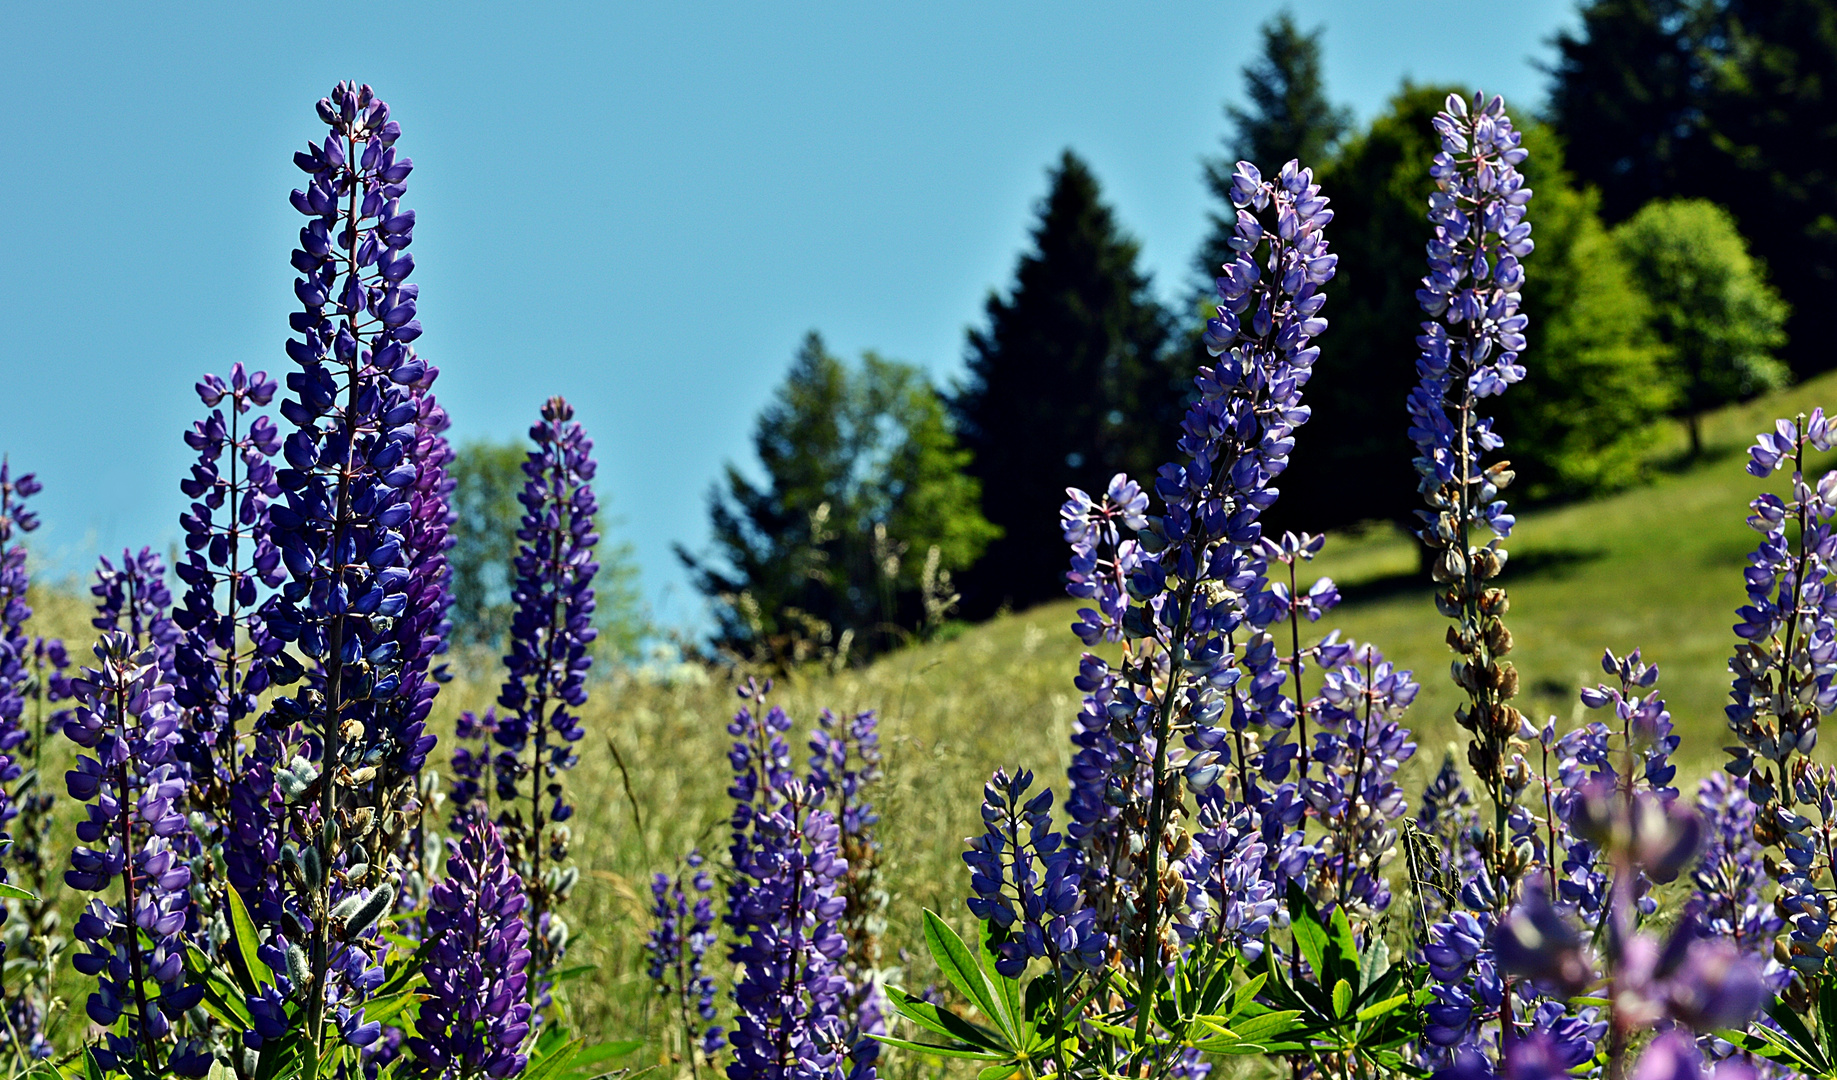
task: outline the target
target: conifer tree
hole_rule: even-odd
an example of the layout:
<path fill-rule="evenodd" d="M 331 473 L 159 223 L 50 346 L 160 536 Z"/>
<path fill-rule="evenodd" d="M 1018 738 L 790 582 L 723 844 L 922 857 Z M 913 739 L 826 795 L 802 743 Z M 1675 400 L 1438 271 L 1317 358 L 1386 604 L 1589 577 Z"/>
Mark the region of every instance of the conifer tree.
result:
<path fill-rule="evenodd" d="M 1319 169 L 1330 151 L 1352 126 L 1350 110 L 1333 105 L 1327 96 L 1322 61 L 1322 26 L 1303 32 L 1285 10 L 1261 26 L 1262 48 L 1257 60 L 1242 69 L 1248 108 L 1228 104 L 1224 112 L 1234 132 L 1227 140 L 1227 154 L 1205 162 L 1205 180 L 1219 207 L 1228 209 L 1232 173 L 1237 160 L 1249 160 L 1270 175 L 1292 158 Z M 1226 245 L 1235 224 L 1235 215 L 1223 208 L 1210 214 L 1211 232 L 1200 252 L 1198 268 L 1207 294 L 1220 266 L 1232 260 Z"/>
<path fill-rule="evenodd" d="M 970 331 L 966 378 L 952 401 L 964 444 L 973 454 L 971 473 L 981 482 L 983 513 L 1003 533 L 964 581 L 965 609 L 971 615 L 986 615 L 1002 605 L 1023 606 L 1063 595 L 1064 546 L 1056 520 L 1066 487 L 1100 488 L 1117 472 L 1148 476 L 1168 457 L 1177 434 L 1179 390 L 1165 360 L 1171 336 L 1171 319 L 1153 294 L 1149 276 L 1138 268 L 1139 245 L 1122 232 L 1088 165 L 1067 149 L 1050 175 L 1051 186 L 1032 233 L 1035 248 L 1021 257 L 1010 292 L 987 300 L 987 325 Z"/>
<path fill-rule="evenodd" d="M 936 574 L 953 573 L 973 563 L 995 532 L 979 511 L 980 485 L 965 472 L 969 454 L 959 447 L 941 397 L 921 369 L 869 353 L 854 367 L 830 353 L 817 333 L 808 334 L 775 398 L 759 415 L 753 442 L 766 480 L 757 484 L 732 463 L 709 497 L 714 557 L 699 557 L 677 547 L 697 586 L 715 606 L 718 646 L 745 658 L 785 669 L 805 659 L 864 657 L 897 643 L 927 619 L 925 588 L 937 589 Z"/>

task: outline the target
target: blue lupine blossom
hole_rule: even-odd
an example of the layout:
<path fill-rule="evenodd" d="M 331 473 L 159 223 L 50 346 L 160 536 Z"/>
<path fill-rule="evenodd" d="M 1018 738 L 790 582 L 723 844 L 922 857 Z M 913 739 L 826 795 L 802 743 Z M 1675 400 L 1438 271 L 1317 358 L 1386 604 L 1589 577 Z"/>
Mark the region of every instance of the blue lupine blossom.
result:
<path fill-rule="evenodd" d="M 569 821 L 575 809 L 567 800 L 562 775 L 579 763 L 574 746 L 584 735 L 579 712 L 586 700 L 585 678 L 593 660 L 589 649 L 597 634 L 593 624 L 597 502 L 590 484 L 595 472 L 591 443 L 564 398 L 550 398 L 529 434 L 536 445 L 523 465 L 525 477 L 512 598 L 516 607 L 509 632 L 510 645 L 494 740 L 501 748 L 494 758 L 500 827 L 524 877 L 531 901 L 527 914 L 533 936 L 532 994 L 538 994 L 565 949 L 568 929 L 555 910 L 578 878 L 578 870 L 563 867 L 568 857 Z M 529 816 L 516 809 L 525 799 Z"/>
<path fill-rule="evenodd" d="M 870 1036 L 889 1034 L 891 1007 L 885 995 L 880 968 L 880 934 L 889 897 L 879 880 L 881 847 L 874 830 L 880 818 L 870 797 L 871 787 L 882 778 L 877 714 L 869 709 L 844 718 L 824 708 L 810 737 L 810 784 L 828 791 L 840 829 L 840 852 L 847 866 L 837 888 L 846 905 L 838 929 L 850 947 L 838 970 L 847 983 L 843 1011 L 852 1018 L 847 1037 L 852 1046 L 850 1076 L 859 1080 L 870 1074 L 882 1044 Z"/>
<path fill-rule="evenodd" d="M 755 816 L 743 861 L 736 861 L 737 903 L 730 915 L 744 941 L 733 946 L 730 957 L 743 968 L 734 990 L 737 1022 L 728 1039 L 735 1055 L 727 1070 L 730 1080 L 840 1080 L 851 1073 L 850 1017 L 843 1015 L 847 981 L 836 971 L 848 944 L 837 931 L 837 921 L 847 906 L 836 887 L 847 866 L 839 853 L 840 830 L 831 814 L 820 808 L 825 794 L 798 779 L 779 786 L 773 809 Z"/>
<path fill-rule="evenodd" d="M 182 1076 L 205 1076 L 211 1061 L 197 1044 L 175 1038 L 173 1024 L 201 1000 L 205 987 L 186 978 L 184 932 L 192 916 L 191 872 L 185 848 L 190 839 L 183 803 L 188 778 L 178 758 L 182 720 L 157 649 L 127 633 L 109 629 L 95 650 L 99 663 L 75 681 L 79 703 L 63 732 L 84 751 L 66 777 L 70 797 L 87 804 L 65 881 L 73 889 L 100 894 L 121 883 L 120 907 L 100 898 L 90 900 L 72 929 L 87 949 L 72 961 L 79 972 L 98 981 L 85 1006 L 89 1019 L 110 1032 L 94 1053 L 104 1068 L 119 1068 L 129 1061 Z M 150 938 L 150 948 L 141 946 L 142 931 Z"/>
<path fill-rule="evenodd" d="M 695 1054 L 711 1056 L 724 1045 L 723 1028 L 712 1023 L 716 1016 L 714 979 L 703 970 L 706 954 L 716 941 L 713 884 L 700 851 L 692 851 L 685 861 L 689 884 L 685 888 L 684 871 L 674 877 L 660 872 L 655 875 L 651 885 L 653 928 L 646 939 L 647 973 L 668 1008 L 676 1009 L 685 1040 L 685 1056 L 690 1059 L 692 1074 L 699 1075 Z"/>
<path fill-rule="evenodd" d="M 985 832 L 972 839 L 963 859 L 970 866 L 972 895 L 967 902 L 972 913 L 995 929 L 996 970 L 1009 977 L 1017 977 L 1032 959 L 1045 957 L 1066 983 L 1073 974 L 1101 964 L 1108 939 L 1096 926 L 1096 913 L 1084 903 L 1075 853 L 1063 845 L 1061 834 L 1052 830 L 1050 788 L 1028 797 L 1033 775 L 1024 769 L 1013 775 L 999 769 L 985 786 L 982 812 Z"/>
<path fill-rule="evenodd" d="M 1822 718 L 1837 707 L 1837 591 L 1832 582 L 1832 564 L 1837 555 L 1837 472 L 1828 473 L 1813 485 L 1804 477 L 1806 449 L 1827 451 L 1837 444 L 1837 432 L 1820 409 L 1808 416 L 1778 420 L 1773 432 L 1761 434 L 1749 452 L 1748 473 L 1761 478 L 1790 469 L 1791 487 L 1785 496 L 1765 493 L 1752 500 L 1749 525 L 1763 536 L 1744 573 L 1748 603 L 1740 608 L 1734 631 L 1739 640 L 1728 667 L 1734 676 L 1726 719 L 1736 738 L 1726 770 L 1746 780 L 1747 793 L 1757 807 L 1756 836 L 1779 853 L 1766 861 L 1779 886 L 1778 906 L 1790 925 L 1787 947 L 1792 968 L 1803 974 L 1823 969 L 1837 945 L 1828 893 L 1837 829 L 1833 770 L 1810 760 Z"/>
<path fill-rule="evenodd" d="M 1204 338 L 1217 363 L 1201 369 L 1179 443 L 1186 462 L 1164 466 L 1154 487 L 1163 507 L 1157 515 L 1136 484 L 1119 475 L 1100 499 L 1071 490 L 1060 518 L 1073 555 L 1067 591 L 1096 601 L 1073 628 L 1085 642 L 1124 640 L 1122 668 L 1087 655 L 1076 683 L 1087 696 L 1072 737 L 1078 748 L 1070 771 L 1068 840 L 1078 854 L 1082 885 L 1102 932 L 1143 965 L 1144 989 L 1192 925 L 1204 891 L 1164 883 L 1159 853 L 1171 843 L 1188 852 L 1193 839 L 1170 835 L 1170 779 L 1177 774 L 1198 794 L 1228 779 L 1251 814 L 1248 820 L 1220 805 L 1207 818 L 1210 830 L 1256 828 L 1277 890 L 1317 856 L 1300 829 L 1307 808 L 1290 773 L 1295 712 L 1282 689 L 1288 675 L 1266 627 L 1296 609 L 1288 593 L 1268 588 L 1259 516 L 1278 495 L 1271 482 L 1286 466 L 1295 428 L 1308 419 L 1299 394 L 1319 351 L 1310 341 L 1327 327 L 1319 314 L 1338 258 L 1329 253 L 1321 232 L 1333 217 L 1310 172 L 1292 161 L 1270 182 L 1248 163 L 1239 163 L 1230 193 L 1238 215 L 1233 247 L 1239 255 L 1218 280 L 1220 302 Z M 1199 848 L 1219 852 L 1221 873 L 1244 838 L 1234 831 L 1198 841 Z M 1259 925 L 1262 900 L 1252 900 L 1250 915 L 1218 913 L 1243 925 Z M 1331 603 L 1330 585 L 1310 600 Z M 1159 883 L 1137 893 L 1140 881 Z"/>
<path fill-rule="evenodd" d="M 289 578 L 266 609 L 268 634 L 293 646 L 270 663 L 272 681 L 285 687 L 306 678 L 305 688 L 275 699 L 248 762 L 245 789 L 233 795 L 239 811 L 252 815 L 240 859 L 279 848 L 285 897 L 270 887 L 254 906 L 272 918 L 282 903 L 307 940 L 270 942 L 303 947 L 310 985 L 304 988 L 308 1036 L 321 1042 L 329 1016 L 346 1042 L 361 1047 L 377 1040 L 381 1025 L 362 1020 L 361 1002 L 383 979 L 366 942 L 334 939 L 333 909 L 356 897 L 366 907 L 377 890 L 392 890 L 393 834 L 412 810 L 414 782 L 384 768 L 419 753 L 420 733 L 378 721 L 402 686 L 405 661 L 395 628 L 408 609 L 405 528 L 412 519 L 421 401 L 416 392 L 429 370 L 411 346 L 422 330 L 415 316 L 419 287 L 409 282 L 414 213 L 399 206 L 412 163 L 396 153 L 400 128 L 368 86 L 340 83 L 317 108 L 330 133 L 294 159 L 311 180 L 291 200 L 308 219 L 293 257 L 300 310 L 292 316 L 287 352 L 298 368 L 285 379 L 289 394 L 278 410 L 294 429 L 282 442 L 286 466 L 275 473 L 283 496 L 268 506 L 271 534 Z M 323 823 L 368 808 L 367 829 L 333 834 Z"/>
<path fill-rule="evenodd" d="M 449 1080 L 519 1075 L 528 1061 L 523 1045 L 531 1027 L 531 1006 L 525 999 L 529 930 L 522 913 L 527 899 L 494 824 L 478 821 L 449 843 L 445 877 L 429 890 L 425 934 L 431 948 L 424 968 L 427 997 L 419 1006 L 415 1035 L 407 1043 L 416 1056 L 419 1076 Z"/>
<path fill-rule="evenodd" d="M 213 411 L 184 434 L 187 445 L 199 455 L 181 489 L 193 502 L 179 520 L 185 534 L 186 557 L 174 567 L 175 574 L 188 588 L 172 620 L 183 633 L 175 653 L 176 699 L 187 715 L 184 755 L 199 785 L 193 801 L 218 811 L 239 766 L 239 723 L 256 712 L 258 696 L 268 687 L 268 663 L 280 645 L 266 634 L 266 622 L 258 610 L 264 595 L 278 586 L 284 577 L 279 553 L 268 536 L 267 504 L 280 493 L 271 459 L 280 449 L 280 434 L 268 416 L 248 414 L 269 404 L 279 387 L 264 371 L 249 375 L 238 362 L 227 380 L 207 373 L 195 387 L 202 403 Z"/>

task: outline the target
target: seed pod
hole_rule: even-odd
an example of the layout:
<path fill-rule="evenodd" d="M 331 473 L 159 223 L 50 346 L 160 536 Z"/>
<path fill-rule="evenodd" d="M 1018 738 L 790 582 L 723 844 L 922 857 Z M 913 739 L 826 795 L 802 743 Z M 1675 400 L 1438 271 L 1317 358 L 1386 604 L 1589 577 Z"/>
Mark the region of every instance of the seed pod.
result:
<path fill-rule="evenodd" d="M 345 938 L 348 941 L 362 934 L 383 914 L 392 906 L 395 894 L 393 884 L 385 883 L 376 888 L 355 910 L 350 916 L 346 927 Z"/>
<path fill-rule="evenodd" d="M 288 947 L 286 954 L 286 962 L 289 976 L 297 988 L 310 985 L 310 969 L 306 955 L 302 947 L 296 943 Z"/>
<path fill-rule="evenodd" d="M 309 846 L 300 853 L 300 865 L 307 889 L 315 892 L 323 883 L 324 879 L 323 864 L 317 848 Z"/>

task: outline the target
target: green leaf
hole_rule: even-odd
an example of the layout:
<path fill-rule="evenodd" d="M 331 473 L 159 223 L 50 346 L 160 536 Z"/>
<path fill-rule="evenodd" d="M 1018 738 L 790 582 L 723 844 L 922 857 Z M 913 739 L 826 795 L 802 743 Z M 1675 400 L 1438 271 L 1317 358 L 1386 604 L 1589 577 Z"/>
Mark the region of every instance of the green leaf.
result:
<path fill-rule="evenodd" d="M 989 1066 L 979 1071 L 977 1080 L 1006 1080 L 1019 1074 L 1021 1070 L 1017 1062 L 1007 1062 Z"/>
<path fill-rule="evenodd" d="M 552 982 L 558 984 L 572 980 L 601 969 L 596 965 L 579 965 L 564 969 L 550 977 Z"/>
<path fill-rule="evenodd" d="M 13 899 L 28 902 L 37 902 L 39 898 L 28 890 L 6 882 L 0 881 L 0 898 Z"/>
<path fill-rule="evenodd" d="M 1299 1012 L 1292 1011 L 1272 1012 L 1256 1017 L 1236 1022 L 1233 1030 L 1243 1041 L 1263 1043 L 1294 1030 L 1298 1025 Z"/>
<path fill-rule="evenodd" d="M 230 919 L 231 947 L 224 950 L 238 981 L 246 993 L 251 996 L 274 982 L 271 970 L 257 955 L 260 939 L 244 902 L 236 888 L 224 889 Z"/>
<path fill-rule="evenodd" d="M 1817 1008 L 1818 1027 L 1822 1040 L 1822 1048 L 1827 1060 L 1837 1059 L 1837 982 L 1827 969 L 1821 975 Z"/>
<path fill-rule="evenodd" d="M 590 1045 L 579 1051 L 569 1063 L 570 1077 L 589 1077 L 598 1075 L 601 1071 L 600 1066 L 628 1055 L 643 1046 L 642 1040 L 623 1040 Z"/>
<path fill-rule="evenodd" d="M 551 1080 L 564 1074 L 569 1068 L 575 1056 L 585 1044 L 584 1038 L 575 1038 L 552 1050 L 537 1064 L 533 1059 L 522 1074 L 522 1080 Z"/>
<path fill-rule="evenodd" d="M 1331 992 L 1334 1016 L 1342 1018 L 1350 1015 L 1352 1000 L 1352 988 L 1348 981 L 1342 978 L 1334 984 Z"/>
<path fill-rule="evenodd" d="M 928 947 L 940 970 L 955 988 L 978 1007 L 1010 1040 L 1011 1045 L 1019 1042 L 1012 1020 L 1005 1012 L 980 965 L 956 932 L 935 913 L 927 909 L 924 914 L 924 936 Z"/>
<path fill-rule="evenodd" d="M 1316 972 L 1322 982 L 1326 983 L 1357 978 L 1360 964 L 1357 945 L 1343 904 L 1335 907 L 1330 920 L 1329 947 L 1326 958 L 1327 972 Z"/>
<path fill-rule="evenodd" d="M 83 1063 L 86 1080 L 104 1080 L 104 1074 L 90 1047 L 85 1046 L 83 1050 Z"/>
<path fill-rule="evenodd" d="M 1234 1017 L 1244 1012 L 1246 1008 L 1255 1003 L 1255 999 L 1268 979 L 1268 974 L 1259 974 L 1252 977 L 1236 991 L 1230 1016 Z"/>
<path fill-rule="evenodd" d="M 1328 939 L 1326 931 L 1319 922 L 1317 913 L 1298 884 L 1290 882 L 1288 904 L 1291 917 L 1291 929 L 1296 946 L 1318 977 L 1323 971 Z"/>
<path fill-rule="evenodd" d="M 1382 936 L 1373 934 L 1374 939 L 1360 957 L 1358 966 L 1360 991 L 1367 991 L 1374 987 L 1380 978 L 1387 974 L 1390 968 L 1388 946 Z"/>
<path fill-rule="evenodd" d="M 888 1036 L 869 1035 L 880 1043 L 898 1048 L 935 1056 L 961 1058 L 990 1061 L 998 1061 L 1006 1058 L 1005 1054 L 938 1046 L 910 1041 Z"/>
<path fill-rule="evenodd" d="M 1818 1043 L 1805 1027 L 1802 1021 L 1792 1009 L 1777 997 L 1767 1006 L 1766 1012 L 1778 1024 L 1780 1029 L 1792 1043 L 1796 1044 L 1795 1048 L 1820 1074 L 1832 1071 L 1829 1060 L 1819 1048 Z"/>
<path fill-rule="evenodd" d="M 372 997 L 362 1005 L 363 1020 L 386 1023 L 412 1004 L 423 999 L 424 995 L 412 991 L 399 993 L 385 997 Z"/>
<path fill-rule="evenodd" d="M 220 1061 L 213 1060 L 205 1080 L 235 1080 L 234 1073 Z"/>
<path fill-rule="evenodd" d="M 1361 1024 L 1391 1012 L 1406 1003 L 1410 997 L 1409 993 L 1392 997 L 1368 1006 L 1358 1012 L 1355 1018 Z"/>
<path fill-rule="evenodd" d="M 955 1039 L 968 1046 L 981 1047 L 999 1056 L 1010 1050 L 998 1033 L 974 1024 L 930 1003 L 912 997 L 900 989 L 889 986 L 885 988 L 889 1000 L 901 1016 L 935 1034 Z"/>

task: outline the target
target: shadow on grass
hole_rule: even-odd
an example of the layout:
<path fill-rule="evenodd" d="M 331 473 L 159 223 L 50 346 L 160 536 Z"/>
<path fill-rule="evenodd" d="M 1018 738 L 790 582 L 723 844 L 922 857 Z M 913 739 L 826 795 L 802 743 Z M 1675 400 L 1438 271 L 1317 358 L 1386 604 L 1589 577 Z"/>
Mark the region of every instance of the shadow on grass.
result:
<path fill-rule="evenodd" d="M 1706 444 L 1700 452 L 1692 453 L 1687 447 L 1658 456 L 1648 462 L 1650 468 L 1659 474 L 1675 475 L 1691 472 L 1701 468 L 1729 461 L 1745 454 L 1747 444 L 1728 442 L 1712 442 Z"/>
<path fill-rule="evenodd" d="M 1540 577 L 1563 577 L 1573 573 L 1582 566 L 1606 557 L 1610 552 L 1605 548 L 1543 548 L 1520 553 L 1515 552 L 1509 557 L 1504 575 L 1508 583 Z M 1379 600 L 1402 595 L 1427 595 L 1433 586 L 1425 572 L 1412 571 L 1385 575 L 1339 586 L 1342 601 L 1350 603 Z"/>

